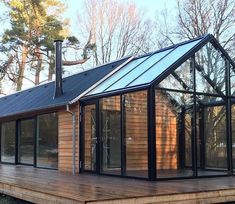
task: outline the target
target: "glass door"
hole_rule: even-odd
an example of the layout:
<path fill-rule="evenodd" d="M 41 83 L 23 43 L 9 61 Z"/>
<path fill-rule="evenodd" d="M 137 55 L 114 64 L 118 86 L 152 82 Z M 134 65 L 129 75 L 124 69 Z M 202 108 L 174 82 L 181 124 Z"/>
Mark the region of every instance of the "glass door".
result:
<path fill-rule="evenodd" d="M 100 102 L 100 140 L 101 156 L 100 160 L 101 166 L 101 173 L 108 174 L 115 174 L 120 175 L 121 173 L 121 125 L 120 121 L 121 117 L 120 116 L 121 112 L 120 107 L 120 96 L 113 96 L 111 97 L 103 98 Z"/>
<path fill-rule="evenodd" d="M 86 105 L 84 108 L 84 133 L 84 141 L 83 139 L 84 147 L 83 145 L 84 151 L 84 167 L 83 165 L 84 170 L 92 171 L 96 171 L 97 167 L 97 161 L 96 163 L 97 155 L 96 157 L 97 147 L 97 140 L 96 121 L 96 104 L 92 104 L 90 105 Z"/>
<path fill-rule="evenodd" d="M 227 156 L 226 119 L 226 109 L 225 105 L 215 105 L 211 103 L 210 106 L 204 106 L 201 111 L 200 124 L 200 129 L 198 137 L 202 144 L 201 148 L 198 148 L 198 157 L 202 159 L 200 165 L 198 163 L 198 175 L 201 176 L 227 175 Z"/>
<path fill-rule="evenodd" d="M 21 120 L 19 123 L 19 142 L 18 157 L 18 161 L 21 165 L 22 164 L 34 165 L 34 148 L 35 130 L 35 119 L 29 119 L 25 120 Z"/>
<path fill-rule="evenodd" d="M 83 139 L 82 143 L 83 155 L 83 170 L 87 171 L 91 171 L 96 173 L 113 174 L 121 174 L 121 142 L 120 119 L 120 97 L 114 97 L 112 98 L 105 99 L 100 102 L 86 104 L 83 108 Z"/>

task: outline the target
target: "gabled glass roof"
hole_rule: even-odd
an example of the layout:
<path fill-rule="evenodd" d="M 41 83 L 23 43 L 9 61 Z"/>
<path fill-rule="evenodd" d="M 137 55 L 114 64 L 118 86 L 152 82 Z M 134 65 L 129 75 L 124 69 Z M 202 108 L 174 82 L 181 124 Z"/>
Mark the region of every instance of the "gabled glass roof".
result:
<path fill-rule="evenodd" d="M 200 43 L 204 38 L 200 38 L 183 44 L 179 44 L 174 46 L 167 49 L 162 50 L 158 51 L 146 56 L 135 58 L 112 75 L 89 92 L 85 95 L 87 96 L 105 93 L 106 92 L 110 92 L 115 91 L 121 89 L 129 88 L 144 85 L 149 84 L 155 79 L 159 76 L 178 60 L 191 50 L 194 47 Z"/>

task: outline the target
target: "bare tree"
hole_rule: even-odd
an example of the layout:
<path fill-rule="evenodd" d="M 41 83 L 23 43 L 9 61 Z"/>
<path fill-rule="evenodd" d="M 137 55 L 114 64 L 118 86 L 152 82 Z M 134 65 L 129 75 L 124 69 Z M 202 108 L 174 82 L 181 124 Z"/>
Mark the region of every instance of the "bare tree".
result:
<path fill-rule="evenodd" d="M 151 37 L 153 30 L 153 24 L 149 21 L 144 21 L 144 13 L 140 12 L 134 4 L 128 3 L 120 3 L 120 1 L 112 0 L 87 0 L 85 3 L 85 11 L 86 15 L 79 15 L 79 22 L 80 28 L 86 33 L 91 33 L 92 54 L 96 65 L 105 63 L 115 59 L 117 59 L 130 54 L 134 54 L 143 53 L 153 48 L 154 44 Z"/>
<path fill-rule="evenodd" d="M 168 17 L 167 12 L 164 12 L 162 16 L 162 21 L 161 30 L 161 34 L 166 38 L 163 38 L 171 44 L 179 40 L 192 39 L 209 33 L 213 34 L 223 47 L 233 56 L 235 51 L 234 45 L 235 39 L 235 1 L 233 0 L 177 0 L 177 16 L 176 14 L 177 23 L 170 28 L 165 25 L 170 23 Z"/>

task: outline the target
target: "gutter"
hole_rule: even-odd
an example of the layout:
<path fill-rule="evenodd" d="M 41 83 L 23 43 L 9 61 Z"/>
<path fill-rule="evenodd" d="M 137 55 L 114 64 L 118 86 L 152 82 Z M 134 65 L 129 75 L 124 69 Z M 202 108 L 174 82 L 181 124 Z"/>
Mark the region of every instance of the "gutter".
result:
<path fill-rule="evenodd" d="M 66 112 L 70 113 L 72 116 L 72 146 L 73 144 L 72 151 L 72 174 L 75 175 L 76 167 L 75 162 L 76 150 L 75 152 L 76 144 L 76 115 L 74 111 L 73 113 L 70 109 L 69 105 L 66 105 Z"/>

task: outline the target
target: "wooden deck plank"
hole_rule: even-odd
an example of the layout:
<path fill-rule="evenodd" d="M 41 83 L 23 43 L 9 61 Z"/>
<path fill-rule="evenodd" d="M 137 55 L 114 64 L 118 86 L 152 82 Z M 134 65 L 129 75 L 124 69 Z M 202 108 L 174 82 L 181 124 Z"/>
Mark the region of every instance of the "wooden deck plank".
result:
<path fill-rule="evenodd" d="M 121 203 L 125 204 L 140 203 L 194 203 L 192 202 L 207 203 L 213 200 L 217 202 L 228 201 L 235 201 L 235 177 L 208 178 L 153 182 L 131 179 L 119 178 L 104 176 L 90 175 L 86 174 L 74 175 L 51 170 L 39 169 L 31 167 L 8 165 L 1 164 L 0 167 L 0 192 L 36 203 L 106 203 Z"/>

